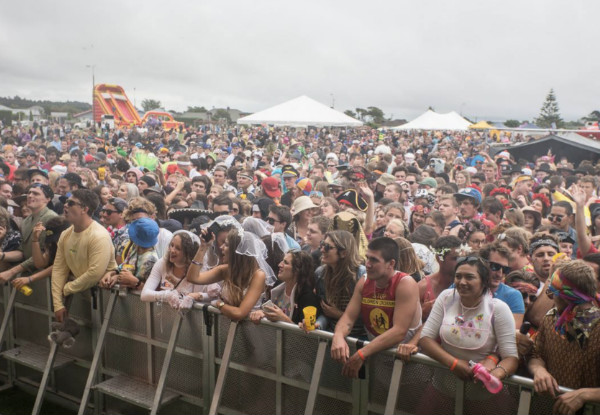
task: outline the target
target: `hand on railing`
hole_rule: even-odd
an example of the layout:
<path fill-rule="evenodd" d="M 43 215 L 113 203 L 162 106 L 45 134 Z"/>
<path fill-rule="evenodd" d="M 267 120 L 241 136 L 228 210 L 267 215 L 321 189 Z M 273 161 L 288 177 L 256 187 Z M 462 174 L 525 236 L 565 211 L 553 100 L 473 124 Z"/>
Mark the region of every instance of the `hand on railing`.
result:
<path fill-rule="evenodd" d="M 250 313 L 249 317 L 252 322 L 258 325 L 265 316 L 264 312 L 261 310 L 257 310 Z"/>
<path fill-rule="evenodd" d="M 534 374 L 534 388 L 535 392 L 541 394 L 545 393 L 549 394 L 555 398 L 559 390 L 559 386 L 556 380 L 546 369 L 542 367 L 538 367 Z"/>
<path fill-rule="evenodd" d="M 553 413 L 561 414 L 574 415 L 585 405 L 586 401 L 582 395 L 587 391 L 584 389 L 579 389 L 561 394 L 557 399 L 554 405 L 553 409 Z"/>
<path fill-rule="evenodd" d="M 407 363 L 410 361 L 410 357 L 413 355 L 418 353 L 418 346 L 413 344 L 400 344 L 398 346 L 396 354 L 403 362 Z"/>
<path fill-rule="evenodd" d="M 334 335 L 331 346 L 331 355 L 332 359 L 340 363 L 345 364 L 350 357 L 350 351 L 348 345 L 344 337 L 338 335 Z"/>

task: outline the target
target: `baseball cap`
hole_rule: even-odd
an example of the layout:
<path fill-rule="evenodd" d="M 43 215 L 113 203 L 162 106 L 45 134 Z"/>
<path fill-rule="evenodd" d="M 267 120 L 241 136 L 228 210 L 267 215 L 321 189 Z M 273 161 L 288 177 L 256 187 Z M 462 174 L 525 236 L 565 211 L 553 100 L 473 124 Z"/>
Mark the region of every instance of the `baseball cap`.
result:
<path fill-rule="evenodd" d="M 437 182 L 434 178 L 430 177 L 427 177 L 425 178 L 418 183 L 421 185 L 429 186 L 432 188 L 437 188 Z"/>
<path fill-rule="evenodd" d="M 481 203 L 482 198 L 481 193 L 477 190 L 473 188 L 469 187 L 461 189 L 460 188 L 459 192 L 454 194 L 455 198 L 459 201 L 469 198 L 474 199 L 478 204 Z"/>
<path fill-rule="evenodd" d="M 281 191 L 279 185 L 279 180 L 274 177 L 266 177 L 261 183 L 262 188 L 266 195 L 272 198 L 279 198 L 281 195 Z"/>

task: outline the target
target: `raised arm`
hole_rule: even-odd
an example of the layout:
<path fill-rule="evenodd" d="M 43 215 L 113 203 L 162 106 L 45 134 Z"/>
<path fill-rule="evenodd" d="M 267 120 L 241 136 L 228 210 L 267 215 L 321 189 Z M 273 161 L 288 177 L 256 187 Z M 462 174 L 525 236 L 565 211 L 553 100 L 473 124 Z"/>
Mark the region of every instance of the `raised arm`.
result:
<path fill-rule="evenodd" d="M 587 228 L 585 218 L 585 212 L 586 196 L 584 191 L 578 185 L 572 185 L 571 191 L 573 198 L 576 203 L 575 224 L 578 247 L 582 257 L 589 253 L 592 245 L 592 240 L 587 234 Z"/>

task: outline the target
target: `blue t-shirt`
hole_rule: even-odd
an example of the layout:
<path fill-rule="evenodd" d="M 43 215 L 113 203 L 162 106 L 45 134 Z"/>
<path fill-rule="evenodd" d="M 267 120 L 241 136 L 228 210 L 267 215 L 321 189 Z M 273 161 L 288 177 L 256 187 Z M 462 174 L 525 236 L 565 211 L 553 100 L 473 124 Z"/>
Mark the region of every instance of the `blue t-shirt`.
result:
<path fill-rule="evenodd" d="M 495 293 L 494 291 L 493 297 L 501 300 L 507 304 L 513 314 L 525 314 L 525 308 L 521 292 L 501 282 L 498 288 Z"/>

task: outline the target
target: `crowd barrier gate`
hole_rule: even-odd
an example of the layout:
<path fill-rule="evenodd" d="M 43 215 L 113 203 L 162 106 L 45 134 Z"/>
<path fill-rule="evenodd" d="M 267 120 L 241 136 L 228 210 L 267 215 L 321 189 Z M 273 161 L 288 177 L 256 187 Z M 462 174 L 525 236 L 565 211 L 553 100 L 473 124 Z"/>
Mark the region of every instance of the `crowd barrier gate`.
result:
<path fill-rule="evenodd" d="M 411 414 L 430 399 L 433 371 L 448 370 L 424 355 L 415 355 L 408 365 L 395 358 L 393 349 L 367 359 L 364 379 L 349 379 L 341 376 L 341 365 L 330 358 L 331 333 L 316 331 L 306 334 L 292 324 L 263 322 L 259 325 L 246 321 L 235 323 L 219 314 L 215 308 L 198 304 L 182 317 L 166 304 L 140 302 L 139 294 L 99 289 L 95 296 L 88 292 L 75 295 L 69 313 L 82 327 L 72 349 L 60 349 L 56 362 L 61 364 L 47 374 L 48 384 L 43 390 L 48 398 L 73 408 L 79 408 L 79 413 L 104 413 L 215 414 L 340 414 Z M 45 362 L 50 348 L 47 338 L 52 320 L 50 287 L 47 281 L 33 284 L 33 295 L 25 297 L 8 285 L 3 287 L 0 333 L 4 351 L 0 360 L 0 372 L 6 381 L 4 388 L 16 385 L 34 393 L 43 378 L 39 365 L 27 365 L 29 351 L 46 351 L 39 361 Z M 553 402 L 549 397 L 533 393 L 532 379 L 514 376 L 504 382 L 501 405 L 496 401 L 475 401 L 470 398 L 477 386 L 454 379 L 451 386 L 452 396 L 445 400 L 444 413 L 501 413 L 500 408 L 510 414 L 551 414 Z M 6 352 L 17 348 L 23 349 L 14 359 L 7 358 Z M 586 405 L 586 413 L 600 413 L 598 406 Z M 351 354 L 356 350 L 357 340 L 348 338 Z M 7 309 L 13 297 L 13 310 Z"/>

